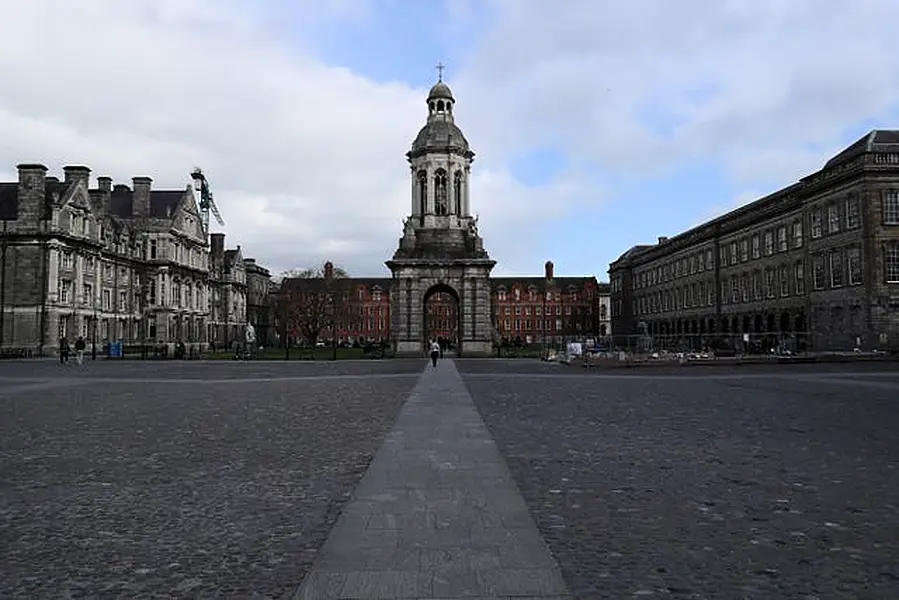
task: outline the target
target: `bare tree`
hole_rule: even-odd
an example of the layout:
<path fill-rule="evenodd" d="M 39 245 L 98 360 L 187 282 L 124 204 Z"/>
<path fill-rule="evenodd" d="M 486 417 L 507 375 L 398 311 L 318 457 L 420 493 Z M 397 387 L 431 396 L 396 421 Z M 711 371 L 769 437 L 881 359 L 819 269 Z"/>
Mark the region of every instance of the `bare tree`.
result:
<path fill-rule="evenodd" d="M 314 348 L 323 333 L 330 329 L 336 354 L 336 341 L 337 321 L 343 313 L 344 293 L 347 281 L 347 272 L 327 262 L 319 268 L 297 269 L 286 272 L 281 281 L 279 297 L 279 311 L 286 331 L 294 332 Z"/>

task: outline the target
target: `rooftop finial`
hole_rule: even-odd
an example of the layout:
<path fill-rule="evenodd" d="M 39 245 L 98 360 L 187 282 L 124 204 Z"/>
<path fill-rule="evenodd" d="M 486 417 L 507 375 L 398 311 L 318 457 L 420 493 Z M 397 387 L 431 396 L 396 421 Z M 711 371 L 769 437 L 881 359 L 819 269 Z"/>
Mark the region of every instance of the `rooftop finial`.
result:
<path fill-rule="evenodd" d="M 436 66 L 436 68 L 438 72 L 438 81 L 442 83 L 442 79 L 443 71 L 445 69 L 445 65 L 443 65 L 441 61 Z"/>

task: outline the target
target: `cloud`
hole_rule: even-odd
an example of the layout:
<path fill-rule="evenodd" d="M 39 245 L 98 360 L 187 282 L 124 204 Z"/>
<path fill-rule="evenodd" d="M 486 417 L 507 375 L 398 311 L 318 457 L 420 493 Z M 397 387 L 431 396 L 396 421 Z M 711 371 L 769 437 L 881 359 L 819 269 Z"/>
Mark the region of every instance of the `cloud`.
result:
<path fill-rule="evenodd" d="M 478 154 L 473 170 L 472 201 L 488 251 L 501 262 L 497 273 L 540 271 L 534 253 L 553 224 L 575 215 L 584 223 L 616 198 L 613 181 L 659 176 L 698 161 L 721 164 L 736 189 L 770 191 L 815 169 L 843 145 L 847 129 L 864 120 L 877 122 L 899 107 L 899 54 L 893 51 L 893 23 L 899 22 L 899 2 L 882 0 L 830 3 L 825 11 L 813 0 L 638 1 L 612 4 L 577 0 L 551 4 L 542 0 L 446 0 L 434 23 L 474 43 L 449 47 L 450 78 L 457 100 L 457 119 Z M 228 241 L 277 271 L 333 260 L 357 275 L 383 274 L 411 204 L 405 152 L 425 118 L 424 91 L 401 83 L 376 83 L 349 68 L 325 64 L 314 46 L 331 28 L 364 21 L 399 0 L 282 1 L 194 0 L 85 0 L 75 3 L 32 0 L 9 5 L 0 24 L 0 68 L 6 83 L 0 89 L 0 175 L 9 180 L 18 161 L 42 161 L 57 172 L 65 164 L 85 164 L 122 182 L 140 174 L 152 176 L 156 187 L 183 187 L 194 165 L 205 169 L 227 224 Z M 570 167 L 543 186 L 526 186 L 511 175 L 510 162 L 536 148 L 566 152 Z M 394 81 L 417 78 L 397 65 Z M 625 248 L 608 248 L 615 257 Z"/>
<path fill-rule="evenodd" d="M 505 107 L 491 114 L 480 113 L 476 128 L 497 145 L 490 150 L 498 153 L 548 137 L 602 170 L 639 177 L 653 176 L 697 160 L 712 159 L 720 163 L 739 186 L 761 180 L 794 180 L 803 174 L 794 168 L 819 169 L 827 153 L 839 150 L 846 127 L 864 119 L 880 117 L 899 108 L 899 53 L 893 52 L 894 23 L 899 21 L 899 2 L 880 0 L 828 4 L 827 11 L 811 0 L 732 0 L 719 2 L 638 0 L 628 3 L 567 2 L 562 4 L 531 0 L 493 0 L 497 18 L 468 56 L 464 84 L 467 93 L 480 105 Z M 664 110 L 670 131 L 658 132 L 646 110 Z M 757 156 L 775 151 L 782 155 L 796 151 L 800 156 L 778 164 Z M 824 142 L 827 146 L 810 161 L 804 146 Z"/>

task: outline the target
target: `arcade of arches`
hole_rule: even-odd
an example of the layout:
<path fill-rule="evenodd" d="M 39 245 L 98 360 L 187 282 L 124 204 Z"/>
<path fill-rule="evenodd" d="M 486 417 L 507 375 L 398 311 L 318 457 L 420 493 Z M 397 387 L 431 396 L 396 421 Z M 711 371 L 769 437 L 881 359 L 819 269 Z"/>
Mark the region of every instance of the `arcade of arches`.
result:
<path fill-rule="evenodd" d="M 806 335 L 806 317 L 802 309 L 795 311 L 772 312 L 750 315 L 727 315 L 694 319 L 681 319 L 661 321 L 645 321 L 645 334 L 676 340 L 698 350 L 713 338 L 733 339 L 737 344 L 745 333 L 755 340 L 773 344 L 787 340 L 795 340 L 797 344 L 802 344 Z"/>

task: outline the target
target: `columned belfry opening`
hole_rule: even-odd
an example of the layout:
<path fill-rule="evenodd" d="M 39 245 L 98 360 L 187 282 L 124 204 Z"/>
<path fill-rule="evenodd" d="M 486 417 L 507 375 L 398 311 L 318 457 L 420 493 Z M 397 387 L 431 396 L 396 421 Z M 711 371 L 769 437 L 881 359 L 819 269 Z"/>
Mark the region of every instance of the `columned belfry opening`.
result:
<path fill-rule="evenodd" d="M 440 65 L 438 82 L 431 88 L 426 99 L 427 119 L 406 156 L 410 166 L 411 192 L 410 212 L 405 221 L 398 248 L 388 264 L 394 280 L 391 296 L 391 330 L 397 354 L 420 354 L 426 351 L 426 341 L 438 330 L 454 338 L 459 355 L 489 355 L 492 349 L 493 331 L 490 313 L 490 272 L 495 264 L 486 251 L 478 231 L 477 218 L 472 215 L 469 194 L 470 169 L 475 155 L 463 133 L 455 123 L 455 98 L 443 79 Z M 453 327 L 437 327 L 448 322 L 437 314 L 451 307 L 454 311 Z"/>

